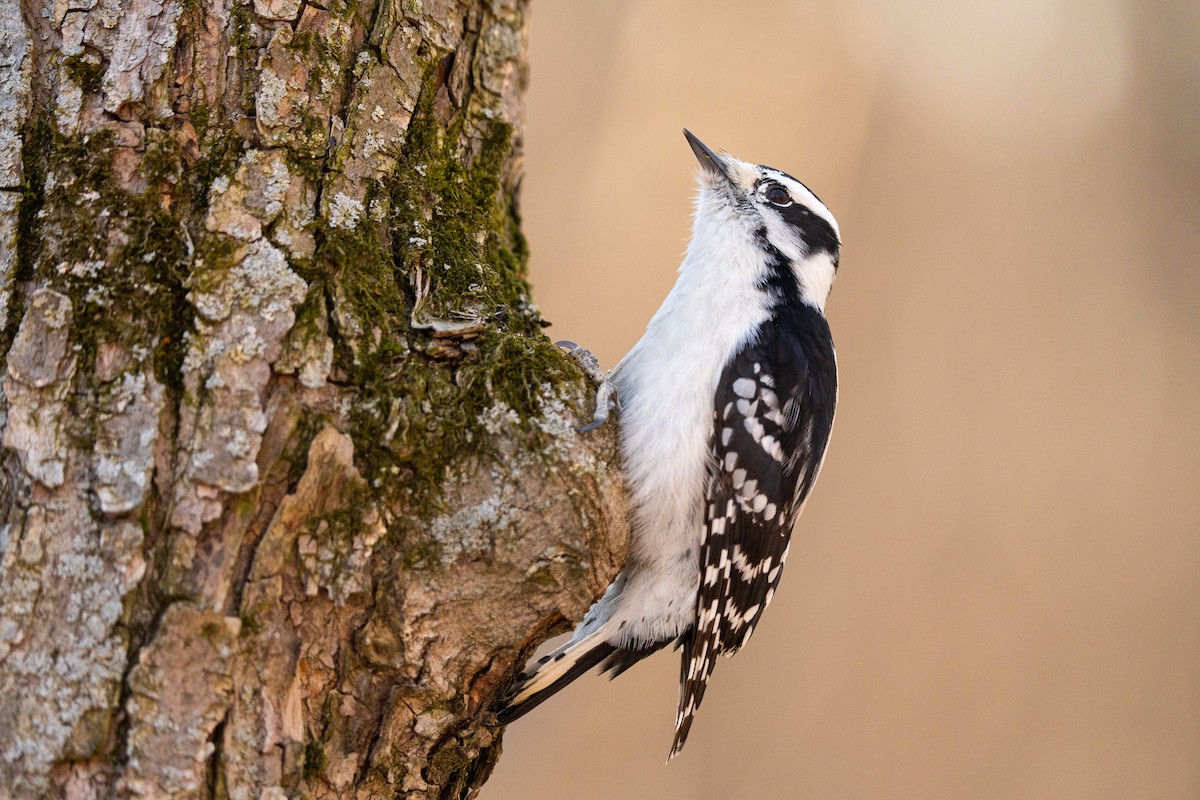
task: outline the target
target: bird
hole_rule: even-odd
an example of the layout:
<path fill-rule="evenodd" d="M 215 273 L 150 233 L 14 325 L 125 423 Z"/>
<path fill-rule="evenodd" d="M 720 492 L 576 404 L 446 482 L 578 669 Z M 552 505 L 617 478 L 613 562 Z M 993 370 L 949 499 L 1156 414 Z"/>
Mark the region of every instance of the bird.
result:
<path fill-rule="evenodd" d="M 614 405 L 618 409 L 620 450 L 630 501 L 631 541 L 625 565 L 599 600 L 591 606 L 567 643 L 527 666 L 501 698 L 496 719 L 503 725 L 512 722 L 595 666 L 614 677 L 671 643 L 681 651 L 680 697 L 669 761 L 683 749 L 719 654 L 731 657 L 746 644 L 778 587 L 792 532 L 824 463 L 837 401 L 837 359 L 824 308 L 840 262 L 840 228 L 826 205 L 800 181 L 779 170 L 716 153 L 685 128 L 684 134 L 700 165 L 691 238 L 674 285 L 635 346 L 602 381 L 593 427 L 603 422 Z"/>

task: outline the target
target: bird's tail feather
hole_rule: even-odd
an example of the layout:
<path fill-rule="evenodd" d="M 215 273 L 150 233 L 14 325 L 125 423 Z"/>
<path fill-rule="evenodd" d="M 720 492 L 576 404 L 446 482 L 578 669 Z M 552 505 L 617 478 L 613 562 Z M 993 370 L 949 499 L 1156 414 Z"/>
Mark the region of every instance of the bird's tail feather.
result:
<path fill-rule="evenodd" d="M 607 639 L 620 627 L 611 621 L 579 640 L 572 640 L 528 665 L 500 701 L 497 717 L 502 724 L 507 724 L 528 712 L 593 667 L 599 665 L 601 673 L 608 673 L 610 679 L 617 677 L 635 664 L 674 641 L 670 638 L 638 646 L 624 647 L 612 644 Z"/>
<path fill-rule="evenodd" d="M 681 691 L 676 723 L 676 730 L 671 749 L 667 759 L 668 763 L 681 751 L 687 739 L 713 667 L 713 662 L 703 639 L 699 639 L 694 628 L 680 637 L 679 644 L 682 650 L 680 683 Z M 703 650 L 699 653 L 696 652 L 698 642 Z"/>
<path fill-rule="evenodd" d="M 610 632 L 605 625 L 578 641 L 570 641 L 529 665 L 503 698 L 497 716 L 500 724 L 507 724 L 517 719 L 540 704 L 619 649 L 606 641 Z"/>

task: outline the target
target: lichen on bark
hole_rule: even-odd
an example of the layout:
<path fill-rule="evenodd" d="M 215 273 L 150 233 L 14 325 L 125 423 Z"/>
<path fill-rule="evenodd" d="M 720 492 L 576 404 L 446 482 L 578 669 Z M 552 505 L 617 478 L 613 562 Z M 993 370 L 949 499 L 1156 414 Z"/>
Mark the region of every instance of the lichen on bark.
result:
<path fill-rule="evenodd" d="M 6 359 L 0 381 L 4 455 L 0 491 L 0 797 L 465 797 L 482 784 L 501 749 L 488 707 L 530 645 L 583 611 L 616 570 L 625 546 L 624 508 L 612 430 L 581 437 L 574 429 L 589 394 L 579 371 L 547 340 L 529 294 L 518 211 L 526 9 L 524 0 L 304 4 L 283 0 L 103 0 L 55 5 L 48 15 L 22 15 L 16 3 L 0 4 L 0 341 Z"/>

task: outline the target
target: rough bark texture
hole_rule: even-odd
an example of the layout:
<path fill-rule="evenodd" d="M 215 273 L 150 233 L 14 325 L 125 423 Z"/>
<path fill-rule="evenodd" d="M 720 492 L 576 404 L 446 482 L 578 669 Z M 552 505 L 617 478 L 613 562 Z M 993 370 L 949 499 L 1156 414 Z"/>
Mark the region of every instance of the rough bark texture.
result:
<path fill-rule="evenodd" d="M 3 441 L 0 505 L 0 797 L 458 797 L 483 783 L 501 748 L 487 708 L 529 645 L 582 612 L 618 568 L 626 536 L 612 433 L 575 434 L 588 394 L 581 376 L 543 336 L 523 278 L 524 250 L 516 213 L 526 29 L 524 0 L 366 0 L 320 4 L 294 0 L 0 0 L 0 334 Z"/>

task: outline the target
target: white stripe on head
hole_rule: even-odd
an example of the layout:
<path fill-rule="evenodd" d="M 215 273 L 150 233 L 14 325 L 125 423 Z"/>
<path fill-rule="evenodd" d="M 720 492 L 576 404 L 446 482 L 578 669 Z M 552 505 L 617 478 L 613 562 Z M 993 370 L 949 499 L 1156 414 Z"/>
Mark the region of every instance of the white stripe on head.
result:
<path fill-rule="evenodd" d="M 806 185 L 777 169 L 742 161 L 726 153 L 718 155 L 722 160 L 730 177 L 738 188 L 744 192 L 751 192 L 764 177 L 774 180 L 785 186 L 796 202 L 802 204 L 831 226 L 840 243 L 840 228 L 834 216 L 828 208 Z M 710 188 L 724 190 L 722 178 L 702 169 L 699 174 L 701 185 Z"/>
<path fill-rule="evenodd" d="M 840 229 L 836 220 L 830 211 L 816 195 L 802 183 L 775 169 L 764 166 L 763 170 L 784 185 L 796 200 L 805 206 L 828 223 L 832 227 L 840 242 Z"/>
<path fill-rule="evenodd" d="M 810 253 L 798 230 L 793 226 L 788 224 L 776 214 L 764 214 L 762 218 L 769 240 L 791 264 L 800 285 L 801 299 L 822 312 L 836 276 L 836 268 L 832 254 L 824 250 Z M 812 205 L 808 207 L 818 213 Z"/>

